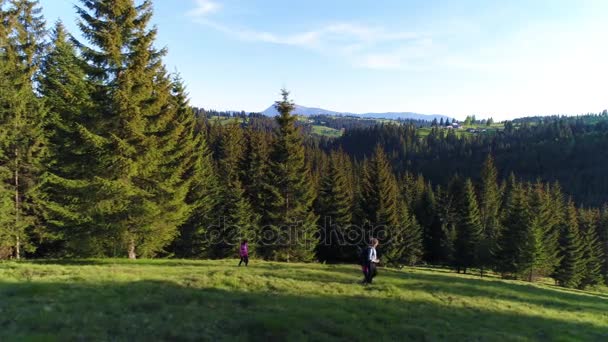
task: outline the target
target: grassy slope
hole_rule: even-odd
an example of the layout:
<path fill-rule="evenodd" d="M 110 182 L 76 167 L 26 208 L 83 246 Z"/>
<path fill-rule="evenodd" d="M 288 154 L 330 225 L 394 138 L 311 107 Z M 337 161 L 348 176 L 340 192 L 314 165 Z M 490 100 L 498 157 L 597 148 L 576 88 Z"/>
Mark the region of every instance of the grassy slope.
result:
<path fill-rule="evenodd" d="M 326 266 L 315 264 L 282 264 L 253 261 L 249 268 L 237 268 L 233 260 L 218 261 L 114 260 L 89 260 L 80 262 L 0 263 L 0 341 L 30 339 L 87 340 L 92 338 L 110 340 L 181 340 L 238 339 L 302 340 L 306 339 L 383 340 L 583 340 L 596 341 L 608 339 L 608 294 L 559 289 L 554 287 L 458 275 L 440 270 L 410 269 L 402 271 L 381 269 L 375 285 L 366 287 L 356 284 L 361 275 L 355 266 Z"/>
<path fill-rule="evenodd" d="M 328 137 L 335 138 L 339 137 L 342 135 L 342 131 L 332 128 L 324 126 L 318 125 L 313 125 L 312 128 L 312 133 L 315 134 Z"/>

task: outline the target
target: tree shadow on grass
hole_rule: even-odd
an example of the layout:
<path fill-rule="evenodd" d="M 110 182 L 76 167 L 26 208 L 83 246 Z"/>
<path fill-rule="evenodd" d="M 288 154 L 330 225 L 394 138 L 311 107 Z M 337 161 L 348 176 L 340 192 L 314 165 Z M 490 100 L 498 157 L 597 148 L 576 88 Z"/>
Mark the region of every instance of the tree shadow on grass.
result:
<path fill-rule="evenodd" d="M 205 267 L 225 267 L 230 262 L 219 263 L 218 260 L 211 260 L 207 259 L 203 260 L 179 259 L 141 259 L 133 260 L 122 258 L 117 258 L 113 259 L 36 259 L 24 261 L 28 263 L 44 265 L 73 266 L 77 266 L 120 265 L 149 266 L 165 266 L 194 267 L 198 266 Z M 236 266 L 238 262 L 235 258 L 236 262 L 233 264 Z"/>
<path fill-rule="evenodd" d="M 535 316 L 513 314 L 473 308 L 457 308 L 420 300 L 384 300 L 362 296 L 301 296 L 278 292 L 244 292 L 182 286 L 171 282 L 153 281 L 140 281 L 128 283 L 0 283 L 0 340 L 46 339 L 65 340 L 277 340 L 478 340 L 564 339 L 585 340 L 605 340 L 608 336 L 607 328 L 583 322 L 571 322 Z"/>
<path fill-rule="evenodd" d="M 561 288 L 542 288 L 531 283 L 527 284 L 477 278 L 472 278 L 450 276 L 439 273 L 411 273 L 391 271 L 387 273 L 411 281 L 401 286 L 410 289 L 416 289 L 432 293 L 437 292 L 451 294 L 456 296 L 481 297 L 512 301 L 570 310 L 570 311 L 591 310 L 600 313 L 605 313 L 608 308 L 608 303 L 605 295 Z"/>

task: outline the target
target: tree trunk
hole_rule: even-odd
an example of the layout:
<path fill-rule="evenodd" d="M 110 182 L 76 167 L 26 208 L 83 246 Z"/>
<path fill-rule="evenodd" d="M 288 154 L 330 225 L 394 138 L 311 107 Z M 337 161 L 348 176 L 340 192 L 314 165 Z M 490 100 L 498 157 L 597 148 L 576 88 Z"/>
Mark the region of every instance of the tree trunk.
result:
<path fill-rule="evenodd" d="M 15 185 L 15 229 L 16 233 L 15 248 L 15 257 L 18 261 L 21 257 L 21 244 L 20 237 L 19 224 L 20 216 L 19 218 L 20 208 L 19 183 L 19 159 L 18 161 L 19 154 L 17 148 L 15 151 L 15 159 L 16 157 L 15 164 L 16 164 L 15 171 L 14 179 Z"/>
<path fill-rule="evenodd" d="M 132 237 L 129 241 L 128 252 L 128 258 L 131 259 L 136 259 L 135 242 L 133 238 Z"/>

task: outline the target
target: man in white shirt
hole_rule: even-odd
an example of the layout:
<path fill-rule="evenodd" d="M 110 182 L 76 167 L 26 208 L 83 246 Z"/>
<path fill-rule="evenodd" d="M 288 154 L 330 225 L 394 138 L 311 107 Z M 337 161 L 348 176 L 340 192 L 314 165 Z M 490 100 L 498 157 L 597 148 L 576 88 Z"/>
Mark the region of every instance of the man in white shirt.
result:
<path fill-rule="evenodd" d="M 380 244 L 376 238 L 372 238 L 370 241 L 369 252 L 367 260 L 366 279 L 365 278 L 366 283 L 371 284 L 373 280 L 377 273 L 376 264 L 379 263 L 379 259 L 377 257 L 376 247 Z"/>

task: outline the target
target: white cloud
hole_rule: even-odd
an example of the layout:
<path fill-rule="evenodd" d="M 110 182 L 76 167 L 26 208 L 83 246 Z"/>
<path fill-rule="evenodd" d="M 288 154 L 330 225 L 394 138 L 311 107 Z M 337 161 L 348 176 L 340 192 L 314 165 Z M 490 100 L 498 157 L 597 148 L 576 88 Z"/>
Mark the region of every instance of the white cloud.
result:
<path fill-rule="evenodd" d="M 376 69 L 403 69 L 408 67 L 407 61 L 427 55 L 422 51 L 428 48 L 429 39 L 420 34 L 408 32 L 391 32 L 382 28 L 376 28 L 348 23 L 331 24 L 318 29 L 290 34 L 281 34 L 223 25 L 206 18 L 197 18 L 197 22 L 240 40 L 251 42 L 260 42 L 281 45 L 293 46 L 314 51 L 323 54 L 343 57 L 356 67 Z M 383 45 L 388 43 L 398 46 L 387 51 Z"/>
<path fill-rule="evenodd" d="M 211 0 L 196 0 L 196 7 L 189 11 L 186 15 L 193 17 L 204 17 L 214 13 L 221 9 L 221 4 L 218 3 Z"/>
<path fill-rule="evenodd" d="M 350 62 L 353 66 L 365 68 L 380 69 L 402 69 L 407 68 L 412 60 L 426 54 L 421 52 L 429 47 L 425 44 L 431 40 L 426 35 L 416 32 L 390 30 L 384 27 L 378 27 L 346 22 L 335 22 L 315 29 L 287 34 L 281 34 L 223 24 L 209 17 L 221 9 L 221 5 L 213 0 L 195 0 L 196 6 L 186 14 L 196 22 L 240 40 L 251 42 L 260 42 L 272 44 L 292 46 L 316 51 L 322 54 L 337 56 Z"/>

